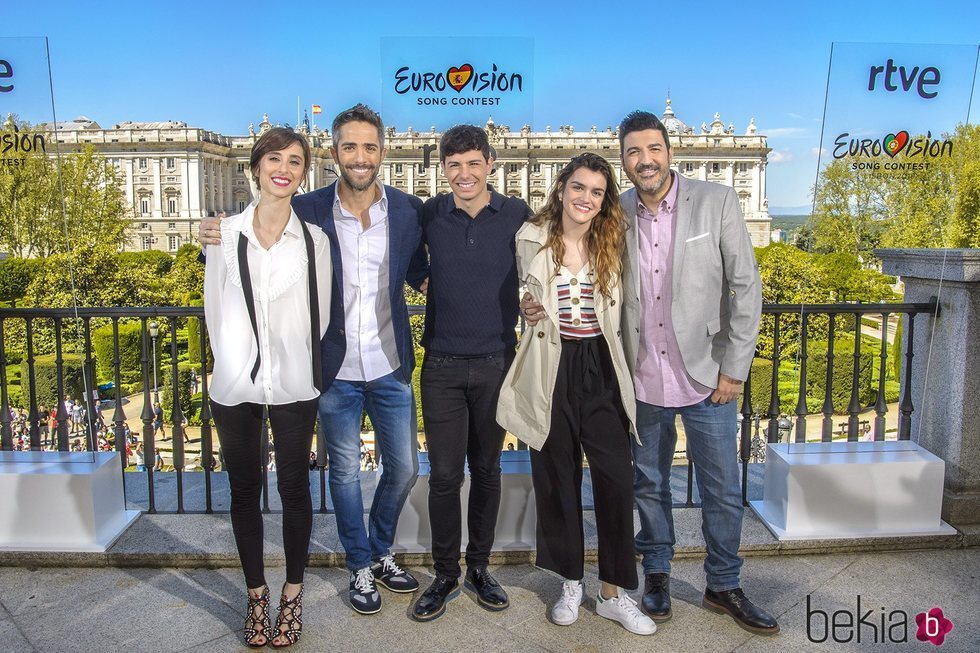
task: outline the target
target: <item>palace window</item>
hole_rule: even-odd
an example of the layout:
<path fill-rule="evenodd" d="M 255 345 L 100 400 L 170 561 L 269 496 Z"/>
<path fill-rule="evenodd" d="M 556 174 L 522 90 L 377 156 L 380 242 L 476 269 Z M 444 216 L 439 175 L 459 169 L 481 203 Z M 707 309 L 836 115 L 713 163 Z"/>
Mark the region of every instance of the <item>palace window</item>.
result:
<path fill-rule="evenodd" d="M 718 174 L 720 171 L 720 166 L 718 162 L 714 162 L 710 165 L 712 166 L 711 170 L 713 174 Z"/>
<path fill-rule="evenodd" d="M 152 237 L 145 236 L 141 238 L 141 246 L 143 251 L 147 251 L 151 249 L 152 245 Z"/>
<path fill-rule="evenodd" d="M 168 157 L 166 160 L 166 165 L 168 169 L 174 169 L 175 167 L 175 158 L 173 157 Z"/>
<path fill-rule="evenodd" d="M 178 211 L 177 205 L 177 201 L 176 197 L 168 197 L 168 212 L 172 215 L 177 213 Z"/>
<path fill-rule="evenodd" d="M 399 164 L 394 164 L 394 174 L 399 175 L 403 174 L 403 164 L 397 163 Z"/>
<path fill-rule="evenodd" d="M 685 163 L 685 172 L 690 173 L 694 171 L 694 164 L 690 162 L 686 162 L 688 163 Z"/>
<path fill-rule="evenodd" d="M 144 170 L 148 168 L 148 162 L 147 158 L 139 158 L 138 160 L 138 164 L 139 168 Z"/>
<path fill-rule="evenodd" d="M 532 165 L 532 173 L 536 174 L 540 174 L 541 170 L 541 165 L 540 163 L 536 163 Z"/>
<path fill-rule="evenodd" d="M 175 230 L 176 228 L 176 222 L 168 222 L 167 230 Z"/>
<path fill-rule="evenodd" d="M 140 207 L 140 212 L 143 216 L 149 214 L 150 210 L 150 202 L 149 197 L 144 196 L 139 199 Z"/>
<path fill-rule="evenodd" d="M 175 235 L 170 235 L 172 236 L 168 236 L 168 243 L 169 251 L 175 252 L 179 249 L 180 243 L 180 237 Z"/>

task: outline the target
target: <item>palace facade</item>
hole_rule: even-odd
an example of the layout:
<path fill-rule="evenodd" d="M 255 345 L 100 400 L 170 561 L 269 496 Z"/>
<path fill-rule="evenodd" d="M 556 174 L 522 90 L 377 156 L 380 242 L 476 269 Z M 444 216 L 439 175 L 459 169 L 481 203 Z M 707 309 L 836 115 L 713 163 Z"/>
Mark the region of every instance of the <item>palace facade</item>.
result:
<path fill-rule="evenodd" d="M 90 143 L 118 169 L 127 201 L 133 208 L 135 227 L 128 249 L 175 251 L 184 243 L 195 242 L 198 222 L 209 215 L 240 213 L 251 200 L 254 191 L 246 168 L 251 147 L 258 135 L 273 126 L 265 115 L 257 130 L 251 124 L 245 136 L 228 136 L 180 122 L 124 122 L 107 129 L 84 117 L 58 124 L 58 142 L 69 149 Z M 670 135 L 675 171 L 689 178 L 713 181 L 735 188 L 754 245 L 765 246 L 771 239 L 766 191 L 767 142 L 752 120 L 743 134 L 736 134 L 734 125 L 725 126 L 716 112 L 713 120 L 695 129 L 675 116 L 669 99 L 662 117 Z M 490 182 L 503 194 L 522 197 L 533 209 L 541 206 L 558 171 L 575 153 L 590 151 L 604 156 L 613 166 L 624 188 L 630 184 L 621 168 L 618 135 L 612 127 L 577 132 L 570 124 L 535 132 L 527 124 L 516 131 L 488 120 L 485 127 L 498 159 Z M 438 132 L 433 128 L 425 132 L 388 126 L 386 133 L 387 156 L 379 173 L 384 183 L 424 198 L 450 190 L 438 166 Z M 310 141 L 314 157 L 305 190 L 321 188 L 338 178 L 330 152 L 330 133 L 304 123 L 298 128 Z"/>

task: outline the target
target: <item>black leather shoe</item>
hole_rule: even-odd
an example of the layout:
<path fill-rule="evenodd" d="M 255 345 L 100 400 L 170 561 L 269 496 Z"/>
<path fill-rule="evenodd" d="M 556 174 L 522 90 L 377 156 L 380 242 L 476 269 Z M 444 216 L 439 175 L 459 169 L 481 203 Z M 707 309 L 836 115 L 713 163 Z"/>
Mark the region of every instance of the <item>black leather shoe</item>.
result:
<path fill-rule="evenodd" d="M 780 629 L 775 619 L 764 610 L 755 605 L 748 599 L 740 588 L 716 593 L 706 588 L 702 603 L 703 607 L 711 611 L 731 616 L 739 626 L 745 630 L 756 634 L 771 635 L 778 633 Z"/>
<path fill-rule="evenodd" d="M 468 569 L 463 586 L 477 595 L 478 604 L 488 610 L 495 611 L 503 610 L 510 606 L 507 594 L 495 579 L 491 576 L 486 567 L 476 567 Z"/>
<path fill-rule="evenodd" d="M 642 611 L 658 623 L 667 621 L 672 617 L 671 602 L 669 591 L 669 575 L 665 573 L 650 573 L 645 575 L 644 592 L 642 598 Z"/>
<path fill-rule="evenodd" d="M 442 615 L 445 611 L 445 603 L 459 595 L 459 586 L 458 579 L 445 577 L 437 575 L 432 583 L 416 602 L 413 609 L 413 618 L 418 621 L 430 621 Z"/>

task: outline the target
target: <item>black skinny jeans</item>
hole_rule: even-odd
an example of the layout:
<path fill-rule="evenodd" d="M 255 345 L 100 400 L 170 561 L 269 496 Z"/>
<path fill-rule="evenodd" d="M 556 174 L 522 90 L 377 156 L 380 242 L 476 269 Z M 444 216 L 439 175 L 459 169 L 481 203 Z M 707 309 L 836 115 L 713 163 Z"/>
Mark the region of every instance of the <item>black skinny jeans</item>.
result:
<path fill-rule="evenodd" d="M 254 403 L 244 403 L 233 406 L 225 406 L 212 401 L 211 406 L 231 490 L 231 519 L 235 538 L 248 589 L 265 586 L 263 555 L 263 523 L 260 505 L 262 486 L 262 470 L 267 461 L 261 459 L 260 442 L 263 405 Z M 283 541 L 288 583 L 302 583 L 307 560 L 312 527 L 312 506 L 309 477 L 309 459 L 318 399 L 289 404 L 268 406 L 269 418 L 275 446 L 277 484 L 283 507 Z"/>
<path fill-rule="evenodd" d="M 513 350 L 477 357 L 459 357 L 427 353 L 423 363 L 420 383 L 422 408 L 430 466 L 428 505 L 429 509 L 434 567 L 439 575 L 456 579 L 462 574 L 459 562 L 462 534 L 460 493 L 464 478 L 464 464 L 468 463 L 471 481 L 468 499 L 468 541 L 465 558 L 468 567 L 487 566 L 492 548 L 500 500 L 500 458 L 505 432 L 496 422 L 496 407 L 502 382 L 514 355 Z"/>

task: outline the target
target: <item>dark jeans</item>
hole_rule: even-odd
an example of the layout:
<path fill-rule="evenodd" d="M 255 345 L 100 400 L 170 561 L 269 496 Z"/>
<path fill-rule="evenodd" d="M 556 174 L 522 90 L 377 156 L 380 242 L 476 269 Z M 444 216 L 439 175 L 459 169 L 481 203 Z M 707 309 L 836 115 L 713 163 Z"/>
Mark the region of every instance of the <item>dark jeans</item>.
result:
<path fill-rule="evenodd" d="M 605 340 L 601 337 L 578 341 L 563 341 L 552 405 L 552 422 L 547 440 L 540 451 L 531 451 L 530 456 L 537 513 L 537 566 L 552 571 L 569 580 L 581 580 L 584 574 L 584 539 L 581 488 L 583 476 L 582 461 L 583 450 L 588 459 L 591 473 L 598 544 L 599 580 L 632 590 L 638 585 L 633 539 L 633 469 L 630 437 L 617 381 Z"/>
<path fill-rule="evenodd" d="M 211 406 L 231 490 L 231 519 L 235 538 L 248 589 L 265 585 L 263 558 L 263 522 L 260 507 L 263 467 L 267 461 L 262 460 L 260 448 L 262 405 L 253 403 L 225 406 L 212 401 Z M 312 507 L 309 478 L 309 459 L 318 399 L 289 404 L 269 406 L 269 419 L 275 445 L 277 484 L 283 507 L 283 541 L 287 572 L 286 579 L 288 583 L 302 583 L 307 560 L 312 526 Z"/>
<path fill-rule="evenodd" d="M 468 541 L 465 560 L 468 567 L 487 566 L 493 542 L 500 499 L 500 458 L 505 431 L 496 422 L 496 407 L 501 384 L 515 352 L 508 351 L 490 355 L 470 358 L 427 353 L 423 363 L 420 383 L 422 408 L 430 466 L 428 505 L 429 509 L 434 565 L 437 574 L 452 578 L 460 577 L 461 517 L 460 491 L 464 478 L 464 462 L 468 463 L 471 480 L 468 502 Z"/>

